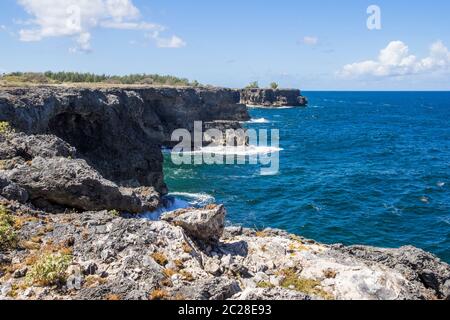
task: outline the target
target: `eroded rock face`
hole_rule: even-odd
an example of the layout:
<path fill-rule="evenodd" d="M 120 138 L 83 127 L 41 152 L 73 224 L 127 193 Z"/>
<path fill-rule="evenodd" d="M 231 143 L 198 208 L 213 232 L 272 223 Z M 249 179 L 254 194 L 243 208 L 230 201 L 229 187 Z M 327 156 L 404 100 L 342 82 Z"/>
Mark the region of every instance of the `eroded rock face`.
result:
<path fill-rule="evenodd" d="M 183 210 L 165 215 L 162 221 L 150 221 L 138 218 L 134 215 L 119 216 L 117 210 L 135 213 L 153 210 L 159 203 L 159 192 L 164 192 L 161 169 L 162 157 L 158 145 L 167 143 L 169 130 L 199 117 L 214 122 L 214 117 L 246 118 L 246 112 L 239 113 L 236 91 L 180 89 L 100 90 L 35 88 L 26 90 L 10 89 L 0 92 L 0 120 L 10 121 L 12 126 L 27 133 L 0 133 L 0 203 L 14 218 L 15 242 L 0 253 L 0 299 L 262 299 L 383 299 L 387 300 L 422 299 L 450 299 L 450 266 L 432 255 L 415 248 L 383 249 L 358 246 L 325 245 L 277 230 L 256 231 L 239 227 L 224 228 L 226 210 L 222 206 L 210 206 L 200 209 Z M 70 263 L 57 282 L 47 287 L 37 286 L 27 278 L 39 259 L 50 252 L 64 254 Z M 48 214 L 59 205 L 63 212 L 73 207 L 80 213 Z M 31 134 L 40 132 L 53 133 L 48 135 Z"/>
<path fill-rule="evenodd" d="M 163 215 L 161 219 L 183 228 L 187 234 L 197 239 L 209 242 L 214 242 L 220 239 L 224 231 L 226 210 L 223 205 L 213 205 L 200 209 L 196 209 L 180 210 Z"/>
<path fill-rule="evenodd" d="M 28 135 L 21 133 L 12 133 L 7 135 L 0 135 L 0 159 L 15 161 L 26 161 L 31 160 L 36 157 L 50 158 L 55 157 L 76 158 L 76 149 L 57 137 L 52 135 Z"/>
<path fill-rule="evenodd" d="M 234 227 L 226 229 L 220 241 L 206 245 L 193 239 L 184 229 L 167 222 L 117 217 L 106 211 L 80 214 L 53 215 L 35 214 L 31 220 L 22 215 L 23 225 L 18 231 L 19 248 L 0 253 L 0 299 L 10 299 L 14 288 L 14 297 L 21 299 L 188 299 L 203 300 L 220 299 L 266 300 L 281 299 L 293 300 L 330 299 L 347 300 L 355 299 L 388 300 L 421 299 L 445 299 L 444 290 L 449 281 L 450 266 L 433 256 L 414 248 L 407 247 L 395 250 L 358 247 L 328 246 L 276 230 L 257 231 Z M 26 269 L 33 270 L 33 264 L 27 266 L 25 261 L 35 261 L 33 257 L 40 256 L 51 248 L 72 253 L 70 266 L 66 269 L 65 282 L 59 285 L 46 288 L 31 285 L 25 286 L 23 275 Z M 431 286 L 418 259 L 423 255 L 427 257 L 423 265 L 434 274 L 435 286 Z M 39 243 L 34 240 L 39 233 Z"/>
<path fill-rule="evenodd" d="M 64 208 L 72 208 L 84 211 L 89 210 L 120 210 L 135 213 L 140 213 L 154 210 L 159 204 L 159 194 L 151 187 L 138 189 L 122 188 L 110 181 L 105 179 L 83 159 L 74 159 L 77 153 L 75 149 L 60 139 L 53 136 L 41 135 L 37 136 L 11 133 L 7 135 L 0 135 L 0 160 L 3 164 L 0 173 L 0 194 L 6 198 L 24 203 L 29 200 L 39 207 L 47 209 L 52 205 L 58 205 Z"/>
<path fill-rule="evenodd" d="M 239 103 L 239 92 L 227 89 L 159 88 L 124 88 L 94 89 L 51 87 L 38 87 L 36 88 L 12 89 L 1 88 L 0 93 L 0 121 L 7 121 L 18 131 L 22 131 L 28 134 L 53 134 L 77 149 L 79 158 L 83 158 L 105 178 L 125 187 L 152 186 L 163 195 L 168 191 L 163 181 L 161 145 L 172 145 L 171 136 L 173 130 L 183 128 L 192 131 L 195 121 L 212 122 L 217 120 L 246 121 L 250 119 L 246 107 Z M 36 149 L 43 150 L 39 145 Z"/>
<path fill-rule="evenodd" d="M 118 210 L 139 213 L 156 209 L 150 204 L 144 204 L 138 196 L 132 192 L 124 192 L 114 183 L 105 179 L 97 172 L 88 165 L 85 160 L 78 159 L 72 160 L 65 158 L 46 158 L 36 157 L 29 164 L 21 165 L 12 170 L 7 173 L 7 177 L 16 184 L 24 189 L 29 193 L 31 201 L 42 199 L 61 206 L 83 210 Z"/>
<path fill-rule="evenodd" d="M 233 300 L 239 300 L 262 301 L 285 301 L 287 300 L 292 301 L 296 300 L 301 301 L 312 300 L 311 297 L 304 293 L 286 289 L 280 288 L 271 288 L 267 289 L 259 288 L 249 288 L 233 296 Z"/>
<path fill-rule="evenodd" d="M 417 248 L 410 246 L 403 247 L 398 249 L 387 249 L 359 246 L 343 247 L 340 251 L 363 260 L 370 264 L 379 264 L 399 271 L 411 282 L 417 285 L 423 285 L 432 292 L 437 293 L 438 297 L 445 299 L 450 299 L 450 293 L 448 285 L 450 282 L 450 269 L 433 255 Z"/>
<path fill-rule="evenodd" d="M 254 89 L 245 89 L 241 90 L 241 103 L 248 105 L 253 105 L 269 107 L 294 106 L 306 106 L 308 103 L 306 97 L 302 96 L 300 90 L 292 89 L 260 89 L 256 88 Z"/>
<path fill-rule="evenodd" d="M 24 204 L 28 201 L 29 197 L 29 195 L 27 191 L 16 184 L 7 178 L 4 172 L 0 171 L 0 196 L 2 196 L 7 199 L 19 202 L 20 203 Z"/>

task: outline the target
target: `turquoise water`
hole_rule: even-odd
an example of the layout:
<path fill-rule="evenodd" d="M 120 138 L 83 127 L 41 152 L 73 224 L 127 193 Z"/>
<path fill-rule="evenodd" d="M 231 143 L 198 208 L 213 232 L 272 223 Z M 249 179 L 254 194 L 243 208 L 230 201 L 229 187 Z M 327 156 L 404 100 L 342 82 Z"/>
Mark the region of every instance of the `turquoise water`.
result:
<path fill-rule="evenodd" d="M 270 227 L 278 228 L 326 243 L 362 244 L 386 247 L 397 247 L 410 244 L 432 252 L 450 263 L 450 93 L 334 92 L 306 92 L 310 102 L 309 108 L 271 109 L 251 109 L 252 119 L 259 119 L 245 125 L 251 128 L 279 128 L 281 137 L 280 174 L 273 176 L 261 176 L 258 165 L 188 166 L 174 166 L 166 154 L 166 181 L 176 197 L 199 203 L 214 201 L 226 204 L 230 223 L 259 228 Z"/>

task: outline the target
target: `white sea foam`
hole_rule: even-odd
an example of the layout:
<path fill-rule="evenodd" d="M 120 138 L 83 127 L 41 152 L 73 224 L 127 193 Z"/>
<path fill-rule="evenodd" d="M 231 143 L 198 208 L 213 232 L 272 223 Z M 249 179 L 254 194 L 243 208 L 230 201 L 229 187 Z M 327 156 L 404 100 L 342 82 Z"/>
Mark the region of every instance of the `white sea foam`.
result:
<path fill-rule="evenodd" d="M 193 193 L 175 192 L 168 195 L 165 202 L 166 204 L 165 206 L 161 207 L 154 211 L 145 213 L 141 215 L 141 217 L 147 219 L 156 221 L 160 219 L 161 215 L 165 213 L 175 211 L 180 209 L 184 209 L 194 207 L 203 207 L 209 204 L 215 203 L 215 198 L 210 195 L 202 193 Z"/>
<path fill-rule="evenodd" d="M 274 106 L 267 106 L 251 105 L 247 105 L 248 108 L 253 109 L 290 109 L 295 108 L 292 106 L 284 106 L 280 107 Z"/>
<path fill-rule="evenodd" d="M 281 107 L 275 107 L 272 109 L 292 109 L 295 107 L 289 106 L 285 106 Z"/>
<path fill-rule="evenodd" d="M 253 123 L 257 124 L 270 123 L 270 121 L 264 118 L 260 118 L 256 119 L 252 119 L 246 123 Z"/>
<path fill-rule="evenodd" d="M 225 156 L 229 155 L 242 156 L 247 156 L 266 155 L 279 152 L 283 150 L 283 149 L 275 147 L 263 146 L 256 146 L 250 145 L 252 146 L 241 146 L 233 147 L 227 146 L 205 147 L 198 150 L 189 152 L 185 152 L 185 154 L 195 155 L 204 154 L 211 154 Z"/>
<path fill-rule="evenodd" d="M 439 187 L 444 187 L 446 185 L 445 182 L 438 182 L 437 185 Z"/>
<path fill-rule="evenodd" d="M 205 193 L 193 193 L 177 192 L 173 192 L 175 193 L 170 193 L 169 196 L 175 197 L 176 201 L 175 202 L 179 201 L 178 202 L 178 204 L 186 203 L 191 206 L 197 206 L 195 207 L 204 206 L 215 202 L 215 198 L 212 196 Z"/>
<path fill-rule="evenodd" d="M 264 106 L 252 105 L 246 105 L 248 109 L 249 108 L 253 109 L 258 108 L 264 108 Z"/>

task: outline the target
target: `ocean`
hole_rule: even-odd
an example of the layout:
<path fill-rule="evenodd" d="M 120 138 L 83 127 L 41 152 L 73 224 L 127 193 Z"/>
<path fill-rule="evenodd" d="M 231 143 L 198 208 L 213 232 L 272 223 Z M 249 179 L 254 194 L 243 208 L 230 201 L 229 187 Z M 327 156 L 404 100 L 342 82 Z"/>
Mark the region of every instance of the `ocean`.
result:
<path fill-rule="evenodd" d="M 260 165 L 174 165 L 166 153 L 165 170 L 166 181 L 173 197 L 197 206 L 216 201 L 225 204 L 228 211 L 228 223 L 259 228 L 277 228 L 325 243 L 359 244 L 393 248 L 405 245 L 413 245 L 435 254 L 450 263 L 450 92 L 304 92 L 310 102 L 308 108 L 284 108 L 278 109 L 250 108 L 252 120 L 244 125 L 249 129 L 280 129 L 280 172 L 275 175 L 261 175 Z"/>

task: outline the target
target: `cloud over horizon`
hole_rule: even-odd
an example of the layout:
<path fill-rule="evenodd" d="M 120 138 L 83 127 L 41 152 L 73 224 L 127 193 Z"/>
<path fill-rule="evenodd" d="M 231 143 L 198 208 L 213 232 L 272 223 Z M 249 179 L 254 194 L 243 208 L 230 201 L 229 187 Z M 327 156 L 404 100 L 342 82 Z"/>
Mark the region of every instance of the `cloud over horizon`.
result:
<path fill-rule="evenodd" d="M 303 44 L 311 46 L 314 46 L 318 44 L 319 43 L 319 39 L 317 37 L 313 36 L 305 36 L 303 39 Z"/>
<path fill-rule="evenodd" d="M 429 56 L 421 59 L 416 56 L 409 53 L 409 48 L 403 41 L 391 41 L 388 46 L 380 51 L 377 60 L 368 60 L 345 65 L 337 74 L 343 78 L 350 78 L 371 77 L 380 78 L 384 77 L 401 76 L 422 74 L 431 73 L 442 71 L 450 71 L 450 52 L 442 41 L 437 41 L 430 46 L 429 52 Z"/>
<path fill-rule="evenodd" d="M 46 38 L 55 37 L 70 37 L 74 38 L 76 46 L 70 49 L 74 52 L 78 51 L 85 52 L 91 51 L 92 29 L 97 28 L 125 30 L 134 30 L 150 32 L 158 37 L 151 37 L 159 48 L 177 48 L 187 45 L 182 39 L 174 35 L 167 38 L 160 36 L 160 33 L 166 30 L 166 27 L 155 23 L 150 23 L 142 20 L 140 10 L 134 5 L 132 0 L 17 0 L 18 4 L 22 6 L 25 10 L 32 18 L 24 23 L 28 26 L 19 31 L 20 40 L 25 42 L 40 41 Z"/>
<path fill-rule="evenodd" d="M 159 31 L 155 31 L 147 34 L 147 38 L 155 40 L 157 48 L 181 48 L 186 46 L 187 44 L 186 42 L 177 36 L 173 35 L 172 37 L 168 38 L 161 37 Z"/>

